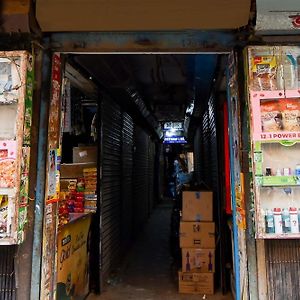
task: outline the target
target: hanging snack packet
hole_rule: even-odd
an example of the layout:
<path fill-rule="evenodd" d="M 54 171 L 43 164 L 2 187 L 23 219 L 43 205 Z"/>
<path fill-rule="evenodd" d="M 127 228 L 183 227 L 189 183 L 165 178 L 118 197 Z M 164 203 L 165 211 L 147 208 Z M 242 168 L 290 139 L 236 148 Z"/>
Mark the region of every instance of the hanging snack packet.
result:
<path fill-rule="evenodd" d="M 250 78 L 251 82 L 250 83 L 251 89 L 256 91 L 269 90 L 277 90 L 277 60 L 275 55 L 266 55 L 264 56 L 253 56 L 251 59 L 251 74 Z"/>

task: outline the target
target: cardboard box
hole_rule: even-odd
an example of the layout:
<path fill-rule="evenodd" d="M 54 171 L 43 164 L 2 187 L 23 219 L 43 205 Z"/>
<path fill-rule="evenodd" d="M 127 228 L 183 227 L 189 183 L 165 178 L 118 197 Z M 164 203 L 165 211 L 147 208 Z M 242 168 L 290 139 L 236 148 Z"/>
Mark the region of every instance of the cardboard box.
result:
<path fill-rule="evenodd" d="M 213 192 L 209 191 L 183 191 L 182 214 L 182 220 L 185 221 L 209 221 L 209 222 L 213 221 Z"/>
<path fill-rule="evenodd" d="M 81 163 L 65 164 L 61 164 L 60 169 L 60 178 L 63 179 L 70 179 L 83 177 L 83 169 L 88 168 L 92 168 L 97 167 L 97 164 L 94 162 L 90 162 L 92 163 Z"/>
<path fill-rule="evenodd" d="M 82 146 L 80 147 L 74 147 L 73 150 L 73 163 L 80 163 L 93 162 L 97 162 L 97 147 L 95 146 Z"/>
<path fill-rule="evenodd" d="M 70 182 L 72 182 L 76 181 L 76 185 L 77 183 L 77 179 L 60 179 L 60 191 L 63 192 L 67 192 L 69 189 Z"/>
<path fill-rule="evenodd" d="M 210 295 L 214 294 L 214 273 L 205 273 L 179 272 L 179 293 L 190 294 L 206 294 Z"/>
<path fill-rule="evenodd" d="M 215 222 L 188 222 L 180 221 L 180 248 L 201 248 L 208 249 L 215 248 Z"/>
<path fill-rule="evenodd" d="M 185 272 L 215 272 L 215 249 L 209 249 L 189 248 L 182 248 L 182 271 Z"/>

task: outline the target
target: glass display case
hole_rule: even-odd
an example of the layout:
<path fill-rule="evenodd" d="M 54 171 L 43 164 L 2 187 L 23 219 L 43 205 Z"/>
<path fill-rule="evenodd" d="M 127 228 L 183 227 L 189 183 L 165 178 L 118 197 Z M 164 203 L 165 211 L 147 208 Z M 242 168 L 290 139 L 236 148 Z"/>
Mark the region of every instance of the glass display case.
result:
<path fill-rule="evenodd" d="M 266 239 L 283 238 L 300 238 L 300 106 L 300 58 L 300 47 L 276 46 L 277 47 L 258 46 L 248 48 L 248 85 L 250 116 L 251 150 L 251 157 L 253 172 L 253 184 L 256 220 L 256 237 Z"/>
<path fill-rule="evenodd" d="M 0 52 L 0 245 L 16 244 L 22 242 L 24 238 L 24 228 L 27 218 L 28 191 L 29 175 L 30 137 L 32 102 L 32 85 L 33 81 L 32 64 L 31 56 L 27 52 L 21 51 L 14 51 L 10 52 Z"/>
<path fill-rule="evenodd" d="M 257 225 L 257 237 L 262 238 L 291 238 L 300 237 L 299 229 L 300 223 L 300 158 L 299 154 L 300 148 L 300 141 L 276 141 L 271 142 L 255 142 L 254 146 L 253 161 L 255 183 L 254 181 L 255 190 Z"/>

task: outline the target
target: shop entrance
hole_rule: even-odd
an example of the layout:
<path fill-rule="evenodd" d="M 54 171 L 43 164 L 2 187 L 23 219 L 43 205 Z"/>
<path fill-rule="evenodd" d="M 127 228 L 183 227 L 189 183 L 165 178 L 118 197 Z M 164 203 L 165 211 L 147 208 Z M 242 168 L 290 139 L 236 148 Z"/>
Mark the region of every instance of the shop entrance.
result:
<path fill-rule="evenodd" d="M 48 182 L 59 195 L 57 210 L 59 217 L 57 226 L 58 234 L 54 239 L 58 246 L 56 277 L 53 281 L 58 299 L 84 298 L 89 292 L 93 292 L 89 299 L 172 299 L 186 299 L 191 294 L 207 295 L 209 299 L 231 299 L 231 291 L 235 292 L 235 279 L 233 251 L 234 244 L 232 220 L 230 180 L 227 94 L 228 88 L 226 75 L 227 55 L 207 54 L 61 54 L 57 56 L 62 71 L 61 86 L 62 91 L 59 113 L 56 152 L 49 152 L 49 163 L 54 173 L 48 177 Z M 189 239 L 189 227 L 200 228 L 203 235 Z M 71 257 L 82 245 L 86 246 L 73 262 Z M 203 201 L 203 205 L 198 205 L 199 199 Z"/>

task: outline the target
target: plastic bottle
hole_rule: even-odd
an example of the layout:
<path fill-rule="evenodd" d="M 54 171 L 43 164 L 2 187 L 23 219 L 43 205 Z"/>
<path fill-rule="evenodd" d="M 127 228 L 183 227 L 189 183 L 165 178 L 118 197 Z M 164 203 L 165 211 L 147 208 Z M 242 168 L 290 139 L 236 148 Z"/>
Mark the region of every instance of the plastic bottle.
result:
<path fill-rule="evenodd" d="M 300 184 L 300 164 L 297 164 L 295 170 L 295 175 L 297 184 Z"/>
<path fill-rule="evenodd" d="M 299 229 L 299 233 L 300 231 L 300 209 L 298 209 L 298 219 Z"/>
<path fill-rule="evenodd" d="M 285 89 L 295 89 L 297 85 L 297 62 L 293 55 L 291 54 L 285 54 L 283 60 L 283 77 Z"/>
<path fill-rule="evenodd" d="M 273 212 L 271 210 L 267 209 L 265 214 L 266 228 L 266 233 L 275 233 L 274 218 Z"/>
<path fill-rule="evenodd" d="M 283 230 L 284 233 L 290 233 L 291 231 L 291 225 L 290 216 L 289 212 L 287 208 L 284 208 L 282 212 L 282 216 Z"/>
<path fill-rule="evenodd" d="M 290 215 L 291 229 L 291 233 L 299 233 L 299 224 L 298 215 L 298 211 L 296 207 L 290 207 L 289 210 Z"/>
<path fill-rule="evenodd" d="M 275 233 L 280 234 L 284 233 L 283 232 L 283 224 L 282 219 L 281 208 L 274 208 L 274 221 Z"/>

